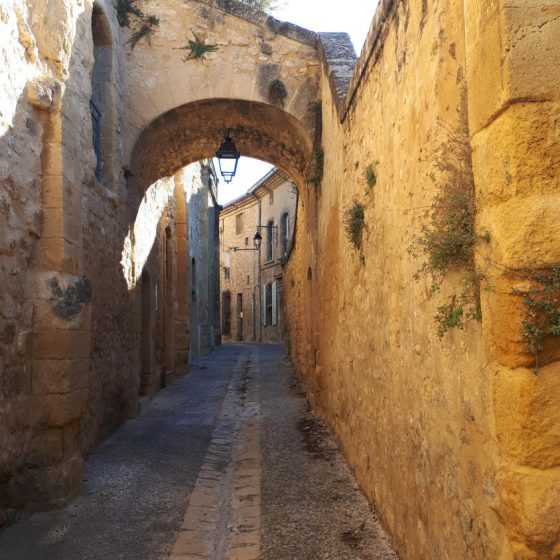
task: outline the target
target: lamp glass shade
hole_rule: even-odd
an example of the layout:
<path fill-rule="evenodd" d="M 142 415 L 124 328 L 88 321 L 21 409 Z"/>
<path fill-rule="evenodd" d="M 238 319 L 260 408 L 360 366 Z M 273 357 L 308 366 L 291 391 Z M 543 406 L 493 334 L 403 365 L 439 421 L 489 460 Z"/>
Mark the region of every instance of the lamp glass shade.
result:
<path fill-rule="evenodd" d="M 262 237 L 259 231 L 258 233 L 258 230 L 253 239 L 254 245 L 256 249 L 260 249 L 260 248 L 262 241 Z"/>
<path fill-rule="evenodd" d="M 227 184 L 232 180 L 236 173 L 237 166 L 240 155 L 231 137 L 227 136 L 216 153 L 221 174 Z"/>

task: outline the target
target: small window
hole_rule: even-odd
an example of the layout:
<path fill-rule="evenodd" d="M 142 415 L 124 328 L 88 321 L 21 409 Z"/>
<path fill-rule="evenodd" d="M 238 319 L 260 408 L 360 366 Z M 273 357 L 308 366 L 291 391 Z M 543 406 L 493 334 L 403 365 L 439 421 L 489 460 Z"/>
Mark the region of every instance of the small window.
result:
<path fill-rule="evenodd" d="M 230 253 L 228 252 L 224 252 L 224 261 L 223 259 L 224 265 L 224 279 L 229 281 L 230 277 Z"/>
<path fill-rule="evenodd" d="M 245 246 L 248 246 L 249 244 L 249 238 L 247 237 L 245 237 Z"/>
<path fill-rule="evenodd" d="M 248 274 L 247 279 L 247 285 L 250 285 L 250 277 Z"/>
<path fill-rule="evenodd" d="M 244 224 L 243 213 L 240 213 L 236 215 L 235 230 L 237 235 L 242 233 L 244 228 Z"/>

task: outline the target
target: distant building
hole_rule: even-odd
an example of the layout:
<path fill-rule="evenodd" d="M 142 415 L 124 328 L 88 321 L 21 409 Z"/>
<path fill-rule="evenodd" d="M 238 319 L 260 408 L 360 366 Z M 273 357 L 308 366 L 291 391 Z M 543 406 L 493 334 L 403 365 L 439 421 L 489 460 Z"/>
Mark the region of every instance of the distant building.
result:
<path fill-rule="evenodd" d="M 199 174 L 194 173 L 185 188 L 188 212 L 188 243 L 191 296 L 190 309 L 190 357 L 196 357 L 210 353 L 216 345 L 220 343 L 219 280 L 219 258 L 218 254 L 219 242 L 218 226 L 217 179 L 212 160 L 206 160 L 185 168 L 189 170 L 193 167 L 200 170 Z"/>
<path fill-rule="evenodd" d="M 220 213 L 221 307 L 221 329 L 223 342 L 242 341 L 259 341 L 270 342 L 283 340 L 284 324 L 282 276 L 284 263 L 291 248 L 297 205 L 297 190 L 288 176 L 278 169 L 273 169 L 258 182 L 244 195 L 225 206 Z M 259 253 L 256 249 L 254 239 L 258 230 L 261 234 L 260 259 L 261 266 L 259 270 Z M 259 271 L 261 286 L 259 291 Z"/>

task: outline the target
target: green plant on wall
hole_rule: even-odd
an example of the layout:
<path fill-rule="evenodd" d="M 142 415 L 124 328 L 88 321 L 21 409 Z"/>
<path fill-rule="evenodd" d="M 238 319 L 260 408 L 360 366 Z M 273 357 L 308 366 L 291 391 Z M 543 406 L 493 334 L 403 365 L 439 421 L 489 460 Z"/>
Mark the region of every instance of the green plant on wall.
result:
<path fill-rule="evenodd" d="M 268 93 L 269 100 L 273 103 L 282 105 L 287 97 L 288 93 L 284 83 L 279 79 L 275 79 L 269 84 Z"/>
<path fill-rule="evenodd" d="M 347 238 L 353 246 L 355 250 L 359 252 L 360 256 L 360 260 L 362 264 L 366 261 L 362 251 L 363 241 L 363 234 L 365 227 L 365 208 L 363 204 L 356 200 L 354 200 L 351 206 L 344 211 L 344 227 Z"/>
<path fill-rule="evenodd" d="M 318 116 L 321 115 L 322 109 L 322 100 L 318 99 L 320 100 L 316 100 L 309 102 L 308 107 L 308 113 L 309 113 L 314 116 Z"/>
<path fill-rule="evenodd" d="M 142 11 L 135 5 L 135 0 L 117 0 L 116 8 L 117 14 L 117 20 L 121 28 L 122 27 L 130 27 L 131 22 L 130 20 L 130 16 L 133 15 L 141 19 L 144 15 Z"/>
<path fill-rule="evenodd" d="M 240 0 L 241 3 L 254 8 L 258 9 L 262 11 L 273 11 L 277 9 L 279 5 L 275 0 Z"/>
<path fill-rule="evenodd" d="M 193 33 L 194 39 L 189 39 L 187 44 L 183 47 L 178 47 L 178 50 L 187 50 L 190 52 L 184 60 L 198 60 L 203 59 L 206 54 L 211 52 L 215 52 L 218 48 L 216 45 L 208 44 L 201 40 L 197 35 Z"/>
<path fill-rule="evenodd" d="M 131 29 L 132 34 L 128 42 L 131 46 L 131 51 L 142 38 L 148 37 L 153 33 L 155 28 L 159 26 L 160 22 L 158 18 L 153 15 L 145 14 L 141 9 L 137 7 L 134 0 L 117 0 L 116 8 L 117 12 L 117 20 L 120 26 Z M 134 21 L 131 20 L 131 16 L 134 16 Z"/>
<path fill-rule="evenodd" d="M 312 159 L 312 165 L 309 180 L 310 183 L 318 187 L 322 182 L 324 170 L 324 152 L 323 148 L 318 148 L 313 152 Z"/>
<path fill-rule="evenodd" d="M 427 274 L 432 280 L 432 292 L 438 292 L 446 276 L 452 271 L 460 273 L 458 286 L 448 298 L 447 302 L 440 305 L 434 318 L 438 326 L 438 334 L 441 339 L 450 328 L 463 329 L 467 321 L 481 319 L 479 286 L 480 277 L 475 268 L 474 258 L 475 244 L 482 239 L 489 242 L 489 234 L 478 236 L 475 230 L 475 190 L 471 149 L 468 131 L 468 123 L 465 115 L 458 128 L 448 132 L 447 140 L 437 150 L 431 178 L 438 191 L 426 213 L 419 235 L 413 238 L 409 251 L 414 257 L 424 257 L 424 263 L 415 275 L 416 280 Z M 466 108 L 463 108 L 462 115 L 466 114 Z"/>
<path fill-rule="evenodd" d="M 134 31 L 129 41 L 132 50 L 136 45 L 142 38 L 150 36 L 153 32 L 155 27 L 159 26 L 159 19 L 155 16 L 147 16 L 144 20 L 142 24 Z"/>
<path fill-rule="evenodd" d="M 376 169 L 378 162 L 375 162 L 367 165 L 364 174 L 366 181 L 367 188 L 366 191 L 367 193 L 371 192 L 374 187 L 376 186 L 377 182 L 377 178 Z"/>
<path fill-rule="evenodd" d="M 544 342 L 548 337 L 560 337 L 560 263 L 556 263 L 546 267 L 535 273 L 529 278 L 533 287 L 521 294 L 526 311 L 522 324 L 522 334 L 528 349 L 533 355 L 535 359 L 535 370 L 538 371 L 538 358 L 544 347 Z"/>

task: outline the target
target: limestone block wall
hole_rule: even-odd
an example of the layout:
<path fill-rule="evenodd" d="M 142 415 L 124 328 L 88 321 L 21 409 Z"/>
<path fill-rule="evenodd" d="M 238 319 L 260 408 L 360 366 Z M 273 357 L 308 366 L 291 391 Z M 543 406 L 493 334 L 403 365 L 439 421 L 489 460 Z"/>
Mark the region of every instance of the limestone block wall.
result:
<path fill-rule="evenodd" d="M 323 184 L 301 189 L 295 247 L 284 276 L 290 352 L 298 370 L 305 377 L 313 406 L 331 424 L 364 491 L 377 505 L 402 558 L 549 559 L 558 556 L 558 426 L 557 345 L 546 346 L 538 376 L 531 370 L 533 360 L 520 333 L 524 307 L 516 290 L 528 290 L 515 273 L 558 262 L 558 173 L 558 87 L 557 2 L 450 2 L 381 2 L 345 98 L 339 98 L 341 80 L 325 63 L 322 83 L 324 168 Z M 432 293 L 430 277 L 413 278 L 423 262 L 406 251 L 421 229 L 439 185 L 430 178 L 443 147 L 461 122 L 469 122 L 475 180 L 477 231 L 490 233 L 490 243 L 479 241 L 475 250 L 482 275 L 482 323 L 472 322 L 463 330 L 451 330 L 440 342 L 433 318 L 445 297 L 455 288 L 460 277 L 450 274 L 439 293 Z M 345 212 L 356 201 L 364 205 L 363 259 L 350 243 L 344 229 Z M 378 183 L 368 190 L 365 173 L 368 164 L 374 167 Z"/>
<path fill-rule="evenodd" d="M 535 358 L 527 349 L 519 324 L 528 317 L 522 296 L 535 285 L 539 274 L 546 274 L 560 262 L 560 240 L 557 216 L 560 208 L 559 177 L 560 78 L 557 71 L 560 53 L 557 37 L 560 31 L 560 7 L 557 2 L 541 1 L 531 3 L 496 1 L 483 5 L 468 0 L 465 4 L 466 22 L 466 54 L 474 170 L 479 204 L 479 225 L 492 230 L 493 236 L 486 258 L 489 281 L 495 288 L 491 296 L 486 297 L 484 329 L 488 364 L 486 369 L 491 383 L 495 436 L 501 456 L 495 483 L 498 493 L 496 510 L 503 523 L 516 558 L 554 558 L 560 554 L 560 493 L 560 447 L 557 411 L 560 400 L 558 380 L 560 349 L 557 339 L 547 339 L 538 358 L 538 372 L 534 372 Z"/>
<path fill-rule="evenodd" d="M 21 464 L 32 444 L 34 419 L 30 409 L 33 397 L 32 376 L 31 334 L 33 326 L 33 303 L 27 298 L 26 287 L 30 275 L 33 256 L 37 249 L 37 241 L 41 232 L 41 147 L 46 122 L 45 113 L 35 107 L 28 97 L 28 82 L 41 74 L 41 63 L 35 38 L 29 24 L 28 4 L 22 1 L 0 5 L 0 283 L 2 287 L 0 291 L 0 486 L 4 489 L 0 498 L 0 511 L 6 501 L 6 484 L 10 474 Z"/>

